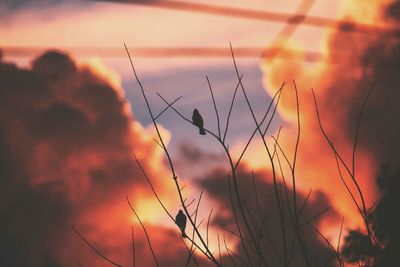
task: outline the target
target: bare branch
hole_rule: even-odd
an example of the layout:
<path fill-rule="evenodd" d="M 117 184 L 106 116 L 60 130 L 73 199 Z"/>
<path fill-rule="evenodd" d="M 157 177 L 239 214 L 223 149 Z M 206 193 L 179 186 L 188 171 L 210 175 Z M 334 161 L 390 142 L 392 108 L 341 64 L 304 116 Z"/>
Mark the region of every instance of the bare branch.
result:
<path fill-rule="evenodd" d="M 215 100 L 211 84 L 209 79 L 208 76 L 206 76 L 207 82 L 209 86 L 210 91 L 212 99 L 212 100 L 214 107 L 217 120 L 218 135 L 221 140 L 221 133 L 220 124 L 219 115 Z"/>
<path fill-rule="evenodd" d="M 220 245 L 220 241 L 219 234 L 217 234 L 218 249 L 219 253 L 219 258 L 221 265 L 222 263 L 222 258 Z"/>
<path fill-rule="evenodd" d="M 355 154 L 357 145 L 358 133 L 361 121 L 362 114 L 366 105 L 368 99 L 375 86 L 375 81 L 371 87 L 366 96 L 363 102 L 357 122 L 356 129 L 355 139 L 353 148 L 352 159 L 352 170 L 350 170 L 348 166 L 338 152 L 330 139 L 323 128 L 322 123 L 319 112 L 316 97 L 313 89 L 312 92 L 319 125 L 320 129 L 329 145 L 331 149 L 342 164 L 345 168 L 352 180 L 357 190 L 362 203 L 362 211 L 361 215 L 364 221 L 364 223 L 368 233 L 368 235 L 372 243 L 378 244 L 379 243 L 375 238 L 370 228 L 368 216 L 368 212 L 365 201 L 363 193 L 354 174 L 355 168 Z"/>
<path fill-rule="evenodd" d="M 194 221 L 195 226 L 197 222 L 198 212 L 199 208 L 203 193 L 203 190 L 202 190 L 199 197 L 196 208 L 194 212 L 194 217 L 195 215 Z M 195 243 L 191 243 L 191 245 L 188 256 L 186 262 L 186 266 L 188 266 L 194 252 L 193 248 L 194 244 Z M 195 237 L 195 231 L 193 228 L 192 239 L 193 241 Z M 196 227 L 198 227 L 197 225 Z"/>
<path fill-rule="evenodd" d="M 228 113 L 227 119 L 226 121 L 226 125 L 222 142 L 225 143 L 225 140 L 229 125 L 230 119 L 231 114 L 235 99 L 237 92 L 238 89 L 242 78 L 243 78 L 243 74 L 242 74 L 239 79 L 239 81 L 236 86 L 230 106 Z"/>
<path fill-rule="evenodd" d="M 133 267 L 136 267 L 136 254 L 135 245 L 134 230 L 132 225 L 131 227 L 131 232 L 132 248 L 132 261 Z"/>
<path fill-rule="evenodd" d="M 339 163 L 338 158 L 338 157 L 335 153 L 335 158 L 337 167 L 339 174 L 339 176 L 347 191 L 351 197 L 359 212 L 361 216 L 363 216 L 363 212 L 356 199 L 354 195 L 348 186 L 342 174 Z"/>
<path fill-rule="evenodd" d="M 163 209 L 173 222 L 175 222 L 175 219 L 170 213 L 165 206 L 155 190 L 151 181 L 143 167 L 137 158 L 135 153 L 133 153 L 134 158 L 140 169 L 150 187 L 154 195 Z"/>
<path fill-rule="evenodd" d="M 302 225 L 302 227 L 303 227 L 308 224 L 312 222 L 314 220 L 321 216 L 327 212 L 332 209 L 332 207 L 328 207 L 319 212 L 315 215 L 305 221 Z"/>
<path fill-rule="evenodd" d="M 171 157 L 166 147 L 160 132 L 157 124 L 152 113 L 149 102 L 146 95 L 142 84 L 139 79 L 131 57 L 128 48 L 124 42 L 125 49 L 127 54 L 129 58 L 130 64 L 136 80 L 141 90 L 144 99 L 146 103 L 147 108 L 152 120 L 154 127 L 155 128 L 168 161 L 172 175 L 173 180 L 179 196 L 179 199 L 183 207 L 184 212 L 186 215 L 190 223 L 194 228 L 199 239 L 206 251 L 205 256 L 218 266 L 220 266 L 220 264 L 215 258 L 212 253 L 206 245 L 204 240 L 201 234 L 198 230 L 189 213 L 184 203 L 183 197 L 180 188 L 172 161 Z M 167 102 L 167 103 L 172 109 L 176 111 L 174 107 Z M 196 246 L 200 249 L 203 253 L 203 251 L 200 247 Z M 191 242 L 195 242 L 192 239 Z M 161 98 L 160 94 L 156 93 L 160 96 Z"/>
<path fill-rule="evenodd" d="M 144 232 L 150 249 L 155 263 L 157 267 L 159 267 L 159 266 L 156 255 L 155 254 L 152 246 L 151 243 L 149 236 L 145 227 L 140 218 L 134 209 L 129 200 L 128 196 L 127 195 L 126 199 L 132 211 L 139 222 Z"/>
<path fill-rule="evenodd" d="M 169 108 L 175 103 L 183 97 L 181 96 L 176 99 L 170 104 L 166 107 L 156 116 L 155 116 L 154 120 L 156 120 Z"/>
<path fill-rule="evenodd" d="M 95 253 L 104 259 L 111 264 L 115 266 L 121 267 L 123 266 L 113 261 L 107 257 L 102 253 L 93 245 L 74 227 L 75 226 L 71 224 L 71 227 L 74 232 L 92 249 Z"/>
<path fill-rule="evenodd" d="M 236 265 L 235 261 L 234 261 L 232 256 L 230 252 L 229 251 L 227 244 L 226 245 L 225 235 L 223 235 L 223 239 L 225 248 L 228 255 L 232 263 L 233 264 L 231 265 L 236 267 Z"/>
<path fill-rule="evenodd" d="M 392 44 L 391 46 L 396 62 L 397 65 L 400 69 L 400 59 L 396 50 L 394 46 Z"/>
<path fill-rule="evenodd" d="M 375 87 L 376 82 L 374 82 L 371 87 L 367 93 L 367 94 L 365 97 L 361 107 L 356 125 L 355 136 L 354 140 L 354 144 L 352 154 L 352 176 L 355 177 L 355 162 L 356 152 L 358 141 L 359 131 L 361 123 L 362 116 L 363 114 L 368 100 Z"/>
<path fill-rule="evenodd" d="M 208 217 L 207 223 L 206 238 L 206 244 L 208 247 L 209 243 L 209 229 L 210 221 L 213 210 L 212 208 L 211 210 Z"/>
<path fill-rule="evenodd" d="M 240 213 L 244 223 L 249 233 L 253 243 L 255 246 L 257 251 L 257 255 L 265 266 L 269 266 L 268 265 L 265 258 L 259 246 L 256 238 L 251 228 L 244 211 L 242 202 L 240 200 L 240 195 L 237 184 L 236 177 L 234 170 L 236 170 L 232 167 L 233 173 L 233 177 L 235 193 L 238 197 L 238 204 Z M 240 82 L 240 86 L 242 90 L 244 96 L 255 124 L 262 140 L 271 162 L 275 188 L 276 190 L 276 182 L 275 169 L 272 157 L 268 147 L 266 143 L 255 115 L 251 104 L 248 98 L 242 82 Z M 239 73 L 235 58 L 233 48 L 230 42 L 230 47 L 234 66 L 237 77 L 239 80 Z M 286 242 L 284 237 L 284 246 L 286 246 L 285 242 Z M 277 208 L 280 209 L 280 207 Z M 286 250 L 286 248 L 283 249 Z"/>
<path fill-rule="evenodd" d="M 342 217 L 341 225 L 339 234 L 337 247 L 337 251 L 339 251 L 340 246 L 341 238 L 343 227 L 344 221 L 344 217 Z"/>
<path fill-rule="evenodd" d="M 274 117 L 276 109 L 277 106 L 280 98 L 281 92 L 285 84 L 286 83 L 282 83 L 281 87 L 279 88 L 273 97 L 261 121 L 254 130 L 252 134 L 247 142 L 240 155 L 236 163 L 235 164 L 235 171 L 238 167 L 240 162 L 248 148 L 255 135 L 259 129 L 260 126 L 262 125 L 266 118 L 269 113 L 271 107 L 274 102 L 275 99 L 278 95 L 278 100 L 273 113 L 271 117 L 265 130 L 264 134 L 262 134 L 263 138 L 265 133 L 268 129 L 272 120 Z"/>

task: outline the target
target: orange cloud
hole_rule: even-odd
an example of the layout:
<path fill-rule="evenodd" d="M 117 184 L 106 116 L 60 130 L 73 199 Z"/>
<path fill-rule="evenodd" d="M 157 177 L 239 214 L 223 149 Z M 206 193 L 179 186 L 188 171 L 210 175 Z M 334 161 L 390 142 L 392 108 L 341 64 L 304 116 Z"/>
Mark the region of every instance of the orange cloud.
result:
<path fill-rule="evenodd" d="M 304 191 L 310 187 L 323 192 L 328 195 L 333 205 L 345 218 L 345 227 L 362 227 L 362 220 L 360 216 L 356 216 L 357 210 L 340 180 L 334 156 L 319 128 L 311 92 L 312 87 L 315 91 L 324 128 L 349 166 L 351 166 L 351 157 L 354 140 L 355 125 L 362 102 L 373 81 L 377 81 L 377 87 L 372 96 L 364 113 L 356 161 L 356 176 L 366 199 L 367 206 L 371 206 L 376 197 L 375 176 L 381 163 L 386 160 L 396 160 L 389 143 L 397 142 L 391 133 L 393 116 L 399 112 L 396 104 L 391 100 L 387 93 L 396 91 L 398 73 L 395 67 L 393 55 L 390 51 L 391 42 L 398 43 L 393 35 L 362 36 L 364 35 L 330 31 L 326 33 L 325 46 L 327 54 L 326 61 L 334 64 L 318 65 L 278 59 L 266 60 L 260 65 L 264 73 L 264 82 L 267 92 L 272 96 L 283 81 L 289 82 L 282 95 L 280 105 L 278 109 L 281 115 L 289 123 L 289 129 L 283 129 L 281 141 L 287 151 L 293 151 L 296 130 L 296 108 L 292 80 L 296 80 L 299 91 L 301 127 L 301 137 L 298 160 L 298 182 Z M 354 1 L 342 1 L 340 18 L 360 23 L 382 26 L 393 25 L 394 18 L 387 15 L 387 8 L 393 1 L 376 2 Z M 351 189 L 360 203 L 355 187 L 351 185 Z M 350 56 L 337 58 L 339 51 Z M 293 59 L 304 56 L 300 53 L 292 55 Z M 345 175 L 347 182 L 351 184 L 349 177 Z M 335 64 L 338 60 L 345 65 Z M 325 232 L 333 232 L 327 228 Z M 343 167 L 341 172 L 346 174 Z"/>
<path fill-rule="evenodd" d="M 152 194 L 139 168 L 131 155 L 135 153 L 147 172 L 165 205 L 172 210 L 177 209 L 172 179 L 164 166 L 162 150 L 153 140 L 154 133 L 145 129 L 135 120 L 116 76 L 99 64 L 79 65 L 68 55 L 55 51 L 49 51 L 33 61 L 30 69 L 21 69 L 10 63 L 0 61 L 0 123 L 0 157 L 2 161 L 1 172 L 2 180 L 1 193 L 4 198 L 0 208 L 5 212 L 1 225 L 8 233 L 0 240 L 3 247 L 7 247 L 5 261 L 18 259 L 18 266 L 46 266 L 47 262 L 55 262 L 64 266 L 70 265 L 71 258 L 79 260 L 80 250 L 85 251 L 84 261 L 92 253 L 89 248 L 83 249 L 69 225 L 74 224 L 88 239 L 115 258 L 125 262 L 131 254 L 122 247 L 130 243 L 130 225 L 135 224 L 125 198 L 127 194 L 146 224 L 161 225 L 156 227 L 172 227 Z M 154 231 L 155 243 L 166 238 L 171 242 L 177 242 L 180 250 L 183 245 L 177 231 L 159 228 Z M 148 249 L 141 235 L 138 240 L 143 250 Z M 169 133 L 161 128 L 167 143 Z M 166 261 L 171 255 L 161 253 Z M 156 232 L 167 234 L 161 238 Z"/>

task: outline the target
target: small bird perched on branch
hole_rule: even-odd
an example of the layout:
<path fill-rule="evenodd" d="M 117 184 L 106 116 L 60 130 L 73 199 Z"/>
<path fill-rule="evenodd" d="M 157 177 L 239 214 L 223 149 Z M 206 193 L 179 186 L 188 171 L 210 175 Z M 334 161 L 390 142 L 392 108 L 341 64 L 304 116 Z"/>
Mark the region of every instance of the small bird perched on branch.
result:
<path fill-rule="evenodd" d="M 204 125 L 203 119 L 201 115 L 200 114 L 197 109 L 194 109 L 192 117 L 192 120 L 193 124 L 199 128 L 199 132 L 201 135 L 205 135 L 206 133 L 203 127 Z"/>
<path fill-rule="evenodd" d="M 182 237 L 186 238 L 187 236 L 185 232 L 186 225 L 187 221 L 186 215 L 181 211 L 183 210 L 179 210 L 178 214 L 176 215 L 175 222 L 180 229 L 182 234 Z"/>

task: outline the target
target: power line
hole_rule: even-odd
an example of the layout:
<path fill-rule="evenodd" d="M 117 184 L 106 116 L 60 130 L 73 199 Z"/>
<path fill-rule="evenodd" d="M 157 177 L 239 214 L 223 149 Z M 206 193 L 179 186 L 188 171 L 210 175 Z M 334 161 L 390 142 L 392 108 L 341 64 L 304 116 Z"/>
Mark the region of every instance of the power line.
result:
<path fill-rule="evenodd" d="M 254 58 L 268 58 L 272 55 L 278 58 L 292 60 L 299 60 L 311 62 L 333 64 L 347 64 L 351 55 L 344 53 L 337 53 L 331 52 L 329 57 L 326 54 L 318 52 L 292 49 L 287 49 L 279 47 L 234 47 L 235 57 Z M 59 47 L 55 49 L 51 47 L 36 47 L 14 46 L 8 46 L 0 48 L 7 57 L 29 57 L 36 56 L 49 50 L 58 50 L 62 52 L 67 52 L 79 57 L 88 57 L 97 56 L 113 58 L 126 57 L 122 47 Z M 155 58 L 160 57 L 188 57 L 197 58 L 201 57 L 230 58 L 231 54 L 229 47 L 130 47 L 129 49 L 133 52 L 135 57 L 151 57 Z M 333 61 L 328 58 L 336 58 Z"/>
<path fill-rule="evenodd" d="M 397 38 L 400 37 L 400 29 L 392 27 L 388 27 L 364 24 L 346 20 L 338 20 L 301 14 L 291 14 L 275 12 L 246 9 L 206 4 L 194 3 L 180 1 L 140 0 L 89 0 L 96 2 L 111 2 L 116 3 L 138 5 L 192 12 L 209 14 L 232 17 L 255 20 L 266 21 L 279 22 L 291 24 L 300 24 L 317 27 L 331 28 L 339 31 L 353 33 L 359 33 L 369 35 L 379 35 L 392 36 Z"/>
<path fill-rule="evenodd" d="M 337 20 L 308 16 L 306 14 L 316 0 L 303 0 L 297 9 L 296 14 L 288 14 L 264 11 L 249 10 L 236 8 L 184 2 L 177 1 L 141 0 L 89 0 L 92 1 L 113 2 L 118 3 L 150 6 L 173 9 L 185 11 L 205 13 L 243 18 L 269 21 L 284 22 L 284 27 L 270 47 L 239 47 L 235 48 L 235 56 L 240 57 L 247 57 L 264 58 L 269 60 L 273 58 L 279 58 L 329 64 L 349 64 L 350 54 L 330 52 L 329 57 L 325 54 L 319 52 L 289 49 L 283 47 L 285 42 L 294 32 L 300 24 L 322 27 L 335 28 L 340 31 L 381 34 L 391 34 L 399 35 L 400 30 L 360 24 Z M 204 57 L 231 57 L 230 49 L 219 47 L 136 47 L 132 49 L 136 57 L 191 57 L 195 58 Z M 101 47 L 78 46 L 74 47 L 62 47 L 57 49 L 72 53 L 77 56 L 86 57 L 96 56 L 109 57 L 125 57 L 125 53 L 119 47 Z M 13 46 L 0 47 L 7 56 L 16 57 L 29 57 L 34 56 L 49 50 L 54 50 L 54 48 L 46 47 Z M 352 65 L 358 64 L 355 59 Z"/>
<path fill-rule="evenodd" d="M 289 24 L 288 21 L 287 21 L 282 29 L 280 30 L 271 43 L 270 47 L 280 47 L 281 49 L 285 47 L 285 45 L 289 39 L 294 33 L 298 27 L 300 25 L 298 24 Z M 295 13 L 298 14 L 307 14 L 308 12 L 312 7 L 315 3 L 316 0 L 302 0 L 297 8 Z M 268 55 L 264 55 L 270 60 L 276 57 L 276 56 L 280 51 L 278 48 L 275 52 L 276 53 L 271 53 Z"/>

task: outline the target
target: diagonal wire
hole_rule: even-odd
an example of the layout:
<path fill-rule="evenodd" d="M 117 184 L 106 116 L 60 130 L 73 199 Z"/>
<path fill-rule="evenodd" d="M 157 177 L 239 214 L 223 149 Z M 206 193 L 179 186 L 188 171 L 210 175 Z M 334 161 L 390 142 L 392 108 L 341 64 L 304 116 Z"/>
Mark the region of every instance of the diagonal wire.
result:
<path fill-rule="evenodd" d="M 400 37 L 400 30 L 394 27 L 380 26 L 358 23 L 354 21 L 340 20 L 315 16 L 307 16 L 300 14 L 283 13 L 271 11 L 238 8 L 225 6 L 183 1 L 149 0 L 88 0 L 95 2 L 108 2 L 146 6 L 183 11 L 209 14 L 246 19 L 262 21 L 282 22 L 292 24 L 303 24 L 308 26 L 329 28 L 344 32 L 355 32 L 367 35 L 391 35 L 395 37 Z"/>

